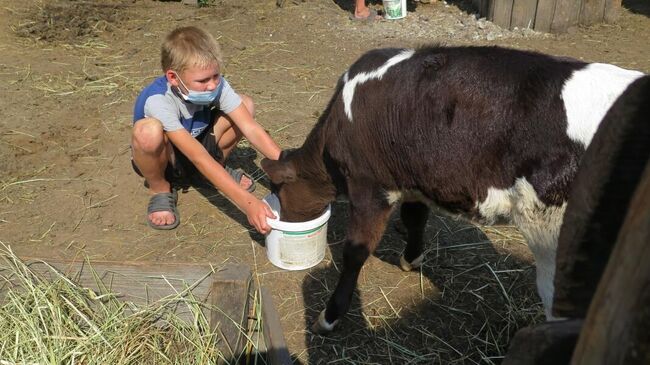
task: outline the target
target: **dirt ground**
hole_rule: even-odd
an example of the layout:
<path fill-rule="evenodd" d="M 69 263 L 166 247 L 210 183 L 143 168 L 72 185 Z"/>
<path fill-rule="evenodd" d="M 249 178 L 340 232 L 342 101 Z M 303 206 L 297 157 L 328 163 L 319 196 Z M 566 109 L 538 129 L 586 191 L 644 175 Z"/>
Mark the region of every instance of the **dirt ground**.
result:
<path fill-rule="evenodd" d="M 451 45 L 501 45 L 609 63 L 650 72 L 650 6 L 646 0 L 626 0 L 619 23 L 574 29 L 568 34 L 551 36 L 524 30 L 506 31 L 484 20 L 477 20 L 467 2 L 410 3 L 408 16 L 402 20 L 360 23 L 347 19 L 352 1 L 312 0 L 286 1 L 280 9 L 273 0 L 218 0 L 200 8 L 169 2 L 135 0 L 94 2 L 74 1 L 0 0 L 0 239 L 22 257 L 69 258 L 85 255 L 92 259 L 117 261 L 246 263 L 254 270 L 260 283 L 272 289 L 289 348 L 296 363 L 390 363 L 499 364 L 516 329 L 544 320 L 536 293 L 532 257 L 519 233 L 511 227 L 477 227 L 435 214 L 427 225 L 427 258 L 422 272 L 404 273 L 395 265 L 405 242 L 391 225 L 375 256 L 364 266 L 353 306 L 333 336 L 313 336 L 308 329 L 334 288 L 341 263 L 341 240 L 345 233 L 346 204 L 335 203 L 327 237 L 330 245 L 325 261 L 314 268 L 300 272 L 284 272 L 272 266 L 265 257 L 263 237 L 251 231 L 244 216 L 215 190 L 194 188 L 180 196 L 181 226 L 167 233 L 150 229 L 145 222 L 147 191 L 130 166 L 129 140 L 133 102 L 139 90 L 159 74 L 159 46 L 164 35 L 176 26 L 199 25 L 218 37 L 226 56 L 225 75 L 237 91 L 251 95 L 257 104 L 257 119 L 282 147 L 299 147 L 328 101 L 338 78 L 352 61 L 371 48 L 392 46 L 409 47 L 432 43 Z M 265 196 L 268 184 L 258 168 L 260 156 L 243 142 L 232 162 L 259 178 L 257 197 Z"/>

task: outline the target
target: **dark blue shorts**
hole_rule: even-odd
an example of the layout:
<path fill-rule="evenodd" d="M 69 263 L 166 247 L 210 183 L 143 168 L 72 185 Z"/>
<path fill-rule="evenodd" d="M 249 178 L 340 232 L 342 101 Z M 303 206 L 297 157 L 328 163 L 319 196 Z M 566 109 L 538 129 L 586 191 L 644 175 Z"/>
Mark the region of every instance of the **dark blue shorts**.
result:
<path fill-rule="evenodd" d="M 166 180 L 172 183 L 177 182 L 185 182 L 200 173 L 191 162 L 183 153 L 172 144 L 175 157 L 175 164 L 173 167 L 171 163 L 166 167 L 165 174 Z M 198 136 L 196 138 L 204 147 L 209 154 L 218 162 L 223 165 L 225 163 L 223 151 L 217 145 L 213 132 L 213 124 L 212 124 L 207 128 Z M 133 169 L 139 176 L 144 177 L 132 159 L 131 160 L 131 164 Z"/>

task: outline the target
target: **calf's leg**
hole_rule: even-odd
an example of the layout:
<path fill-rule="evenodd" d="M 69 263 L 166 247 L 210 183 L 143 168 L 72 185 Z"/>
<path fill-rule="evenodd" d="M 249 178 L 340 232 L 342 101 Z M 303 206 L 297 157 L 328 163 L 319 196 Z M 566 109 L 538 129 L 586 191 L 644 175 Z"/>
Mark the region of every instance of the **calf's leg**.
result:
<path fill-rule="evenodd" d="M 338 321 L 348 310 L 360 271 L 366 260 L 374 251 L 385 229 L 391 210 L 390 205 L 370 192 L 365 192 L 357 195 L 356 200 L 353 194 L 350 194 L 350 221 L 343 253 L 343 269 L 337 285 L 334 292 L 330 298 L 326 307 L 312 327 L 312 331 L 316 333 L 326 333 L 332 331 Z"/>
<path fill-rule="evenodd" d="M 427 205 L 421 202 L 403 202 L 400 209 L 400 215 L 403 223 L 407 230 L 407 245 L 400 259 L 400 267 L 405 271 L 410 271 L 421 266 L 423 259 L 423 242 L 424 230 L 428 219 L 429 209 Z"/>
<path fill-rule="evenodd" d="M 554 290 L 554 281 L 556 262 L 556 256 L 559 234 L 565 209 L 566 203 L 561 206 L 547 206 L 538 199 L 531 185 L 524 180 L 520 180 L 515 185 L 516 202 L 513 207 L 512 217 L 515 224 L 525 238 L 535 259 L 537 288 L 543 304 L 547 321 L 562 319 L 552 316 L 552 309 Z"/>

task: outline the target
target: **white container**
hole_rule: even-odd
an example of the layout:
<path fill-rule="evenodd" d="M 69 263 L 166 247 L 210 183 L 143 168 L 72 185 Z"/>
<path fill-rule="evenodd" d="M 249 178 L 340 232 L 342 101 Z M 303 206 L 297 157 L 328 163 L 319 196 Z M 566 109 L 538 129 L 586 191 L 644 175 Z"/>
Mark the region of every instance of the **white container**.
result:
<path fill-rule="evenodd" d="M 384 16 L 385 19 L 389 19 L 391 20 L 405 18 L 407 11 L 406 0 L 383 0 Z"/>
<path fill-rule="evenodd" d="M 277 267 L 287 270 L 303 270 L 315 266 L 323 260 L 327 245 L 327 225 L 331 212 L 330 204 L 321 216 L 307 222 L 285 222 L 280 220 L 280 203 L 276 195 L 269 194 L 264 199 L 278 219 L 266 219 L 272 230 L 265 238 L 267 257 Z"/>

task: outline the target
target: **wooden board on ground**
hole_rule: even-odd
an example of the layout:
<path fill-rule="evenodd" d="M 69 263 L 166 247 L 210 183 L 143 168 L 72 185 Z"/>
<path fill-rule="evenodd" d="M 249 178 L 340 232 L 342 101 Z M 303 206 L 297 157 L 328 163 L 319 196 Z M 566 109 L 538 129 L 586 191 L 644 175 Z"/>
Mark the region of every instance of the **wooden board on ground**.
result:
<path fill-rule="evenodd" d="M 211 312 L 210 323 L 211 327 L 217 329 L 221 334 L 224 341 L 219 343 L 219 348 L 222 353 L 234 360 L 242 353 L 245 337 L 243 336 L 247 331 L 247 325 L 249 313 L 249 303 L 251 284 L 251 273 L 247 266 L 243 266 L 229 265 L 219 272 L 218 277 L 214 279 L 211 288 L 211 303 L 215 309 Z"/>
<path fill-rule="evenodd" d="M 263 326 L 264 336 L 267 352 L 267 357 L 271 365 L 289 365 L 293 363 L 290 356 L 284 337 L 280 322 L 279 316 L 273 302 L 272 296 L 268 289 L 262 286 L 261 291 L 261 297 L 263 321 Z"/>
<path fill-rule="evenodd" d="M 47 280 L 53 280 L 63 275 L 81 286 L 97 292 L 110 292 L 118 295 L 119 300 L 132 302 L 137 305 L 147 305 L 165 298 L 192 296 L 198 302 L 208 304 L 216 304 L 223 313 L 238 313 L 239 317 L 233 314 L 240 326 L 246 326 L 247 316 L 241 314 L 248 306 L 248 281 L 238 278 L 251 274 L 247 266 L 229 264 L 219 267 L 209 264 L 94 261 L 88 262 L 80 259 L 72 261 L 60 260 L 47 260 L 32 258 L 21 258 L 34 273 Z M 175 312 L 180 318 L 187 321 L 193 321 L 194 317 L 189 308 L 182 305 L 176 305 Z M 235 325 L 230 320 L 223 327 L 225 336 L 235 336 L 229 345 L 236 344 L 241 338 L 228 328 Z M 210 311 L 204 308 L 206 317 L 211 319 L 211 327 L 216 326 L 221 320 L 213 315 L 214 310 Z M 0 293 L 4 292 L 7 286 L 13 283 L 5 281 Z M 7 270 L 0 263 L 0 274 Z"/>

